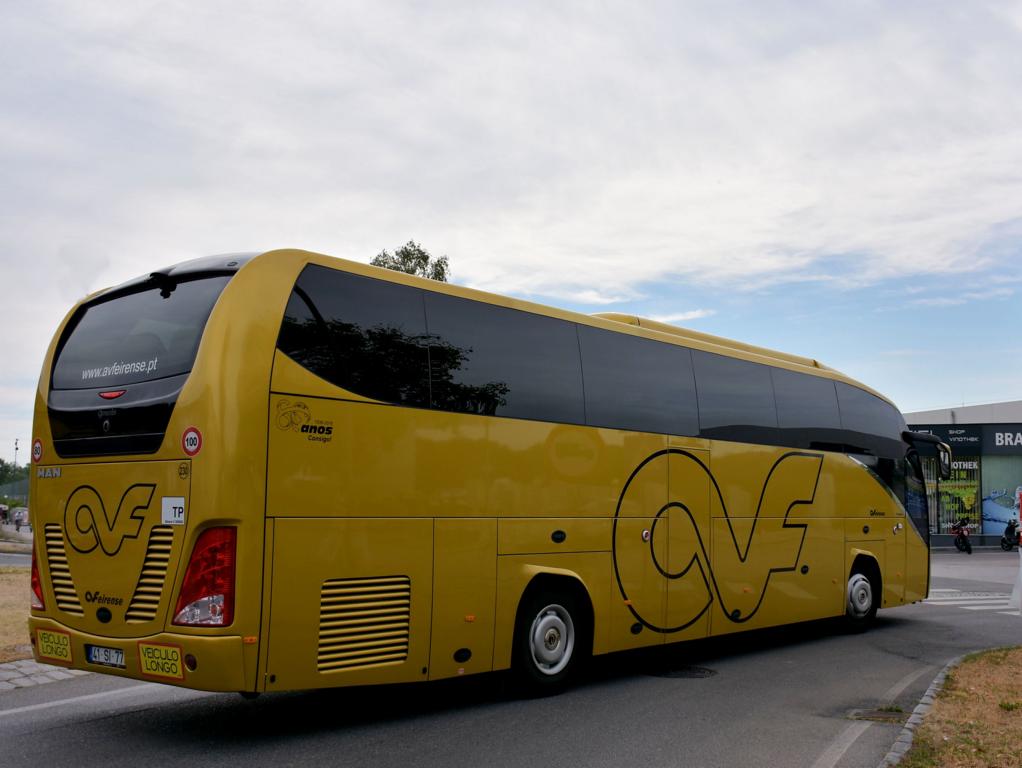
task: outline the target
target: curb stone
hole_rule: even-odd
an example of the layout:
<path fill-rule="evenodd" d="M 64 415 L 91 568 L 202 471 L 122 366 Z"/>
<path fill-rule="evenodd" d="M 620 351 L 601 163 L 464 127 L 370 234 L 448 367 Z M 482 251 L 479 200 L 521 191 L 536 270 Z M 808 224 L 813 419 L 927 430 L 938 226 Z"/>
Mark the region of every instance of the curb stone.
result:
<path fill-rule="evenodd" d="M 944 684 L 948 673 L 964 659 L 967 654 L 963 654 L 951 660 L 938 674 L 934 679 L 909 718 L 891 749 L 881 762 L 877 768 L 887 768 L 899 764 L 912 745 L 915 729 L 921 725 L 932 707 L 934 701 Z"/>
<path fill-rule="evenodd" d="M 20 660 L 13 662 L 0 664 L 0 692 L 50 683 L 91 673 L 82 670 L 68 669 L 57 666 L 39 663 L 32 660 Z"/>

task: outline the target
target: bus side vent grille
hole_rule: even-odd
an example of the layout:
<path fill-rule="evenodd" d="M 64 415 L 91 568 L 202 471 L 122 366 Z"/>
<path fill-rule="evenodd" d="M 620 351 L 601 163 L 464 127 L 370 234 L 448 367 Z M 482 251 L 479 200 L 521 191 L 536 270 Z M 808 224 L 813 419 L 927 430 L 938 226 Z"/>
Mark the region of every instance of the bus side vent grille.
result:
<path fill-rule="evenodd" d="M 65 549 L 63 533 L 60 525 L 55 523 L 47 523 L 44 527 L 45 545 L 47 560 L 51 582 L 57 606 L 63 612 L 77 616 L 84 616 L 83 610 L 73 582 Z"/>
<path fill-rule="evenodd" d="M 152 527 L 140 576 L 125 616 L 126 621 L 132 623 L 154 621 L 160 604 L 173 543 L 173 527 L 160 525 Z"/>
<path fill-rule="evenodd" d="M 385 577 L 327 580 L 322 584 L 318 646 L 318 669 L 322 672 L 343 670 L 403 662 L 407 659 L 410 633 L 411 584 L 408 576 L 390 576 Z"/>

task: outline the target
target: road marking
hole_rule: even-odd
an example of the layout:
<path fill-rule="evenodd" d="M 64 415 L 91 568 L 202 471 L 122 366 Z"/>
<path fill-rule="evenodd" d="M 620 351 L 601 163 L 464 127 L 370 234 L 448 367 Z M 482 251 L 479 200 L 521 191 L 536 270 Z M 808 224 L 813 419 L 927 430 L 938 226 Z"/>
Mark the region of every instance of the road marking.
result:
<path fill-rule="evenodd" d="M 902 693 L 908 686 L 928 671 L 932 669 L 931 667 L 924 667 L 906 675 L 887 691 L 883 697 L 886 701 L 892 700 Z"/>
<path fill-rule="evenodd" d="M 1004 593 L 968 593 L 955 590 L 931 590 L 931 592 L 942 592 L 940 596 L 931 597 L 923 601 L 927 605 L 954 607 L 972 611 L 997 611 L 1006 615 L 1020 616 L 1019 612 L 1003 610 L 1015 607 L 1011 604 L 1011 595 Z"/>
<path fill-rule="evenodd" d="M 864 721 L 850 724 L 842 731 L 812 765 L 811 768 L 833 768 L 855 742 L 873 723 Z M 885 703 L 894 699 L 916 680 L 927 672 L 932 671 L 932 667 L 927 666 L 907 674 L 884 693 L 882 697 Z"/>
<path fill-rule="evenodd" d="M 140 689 L 162 687 L 152 683 L 143 683 L 111 691 L 102 692 L 37 704 L 8 709 L 0 710 L 0 716 L 6 716 L 31 712 L 91 700 L 103 698 L 109 698 L 140 690 Z"/>
<path fill-rule="evenodd" d="M 1001 608 L 1009 608 L 1013 605 L 1009 601 L 1005 600 L 1004 602 L 998 602 L 985 605 L 962 605 L 963 611 L 1000 611 Z"/>
<path fill-rule="evenodd" d="M 811 766 L 811 768 L 833 768 L 852 745 L 872 724 L 868 722 L 859 722 L 848 725 Z"/>
<path fill-rule="evenodd" d="M 927 598 L 924 602 L 935 602 L 939 603 L 960 600 L 1006 599 L 1010 597 L 1010 593 L 971 592 L 957 592 L 953 594 L 946 594 L 934 597 Z"/>

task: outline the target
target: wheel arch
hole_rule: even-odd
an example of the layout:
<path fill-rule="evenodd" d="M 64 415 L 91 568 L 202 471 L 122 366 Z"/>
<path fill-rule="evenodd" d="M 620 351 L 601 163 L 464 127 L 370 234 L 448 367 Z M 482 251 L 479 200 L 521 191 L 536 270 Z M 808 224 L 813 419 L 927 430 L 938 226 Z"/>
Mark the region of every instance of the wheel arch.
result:
<path fill-rule="evenodd" d="M 878 594 L 882 596 L 883 592 L 883 583 L 882 570 L 875 554 L 863 550 L 853 549 L 851 553 L 852 555 L 852 562 L 847 573 L 848 579 L 855 573 L 862 573 L 868 577 L 875 576 Z"/>
<path fill-rule="evenodd" d="M 562 590 L 570 592 L 578 598 L 583 610 L 584 633 L 579 632 L 579 638 L 585 641 L 581 650 L 588 655 L 592 653 L 594 629 L 594 609 L 589 591 L 581 577 L 573 572 L 558 570 L 544 570 L 535 574 L 527 584 L 519 596 L 515 614 L 515 628 L 517 628 L 521 619 L 521 607 L 534 594 L 552 594 Z"/>
<path fill-rule="evenodd" d="M 845 594 L 845 607 L 844 620 L 849 630 L 853 632 L 861 632 L 873 624 L 878 610 L 883 604 L 883 582 L 881 566 L 877 557 L 871 552 L 853 550 L 852 562 L 847 572 L 848 584 Z M 872 607 L 867 613 L 853 615 L 852 606 L 853 584 L 856 580 L 856 574 L 863 576 L 868 583 L 872 597 Z M 857 588 L 856 595 L 860 594 Z"/>
<path fill-rule="evenodd" d="M 578 598 L 584 612 L 585 630 L 583 652 L 592 654 L 595 631 L 595 608 L 590 585 L 584 577 L 575 570 L 530 564 L 522 564 L 498 584 L 498 601 L 497 632 L 494 639 L 494 669 L 508 668 L 511 664 L 512 643 L 515 632 L 519 624 L 521 607 L 528 598 L 537 593 L 551 592 L 561 589 L 571 590 Z"/>

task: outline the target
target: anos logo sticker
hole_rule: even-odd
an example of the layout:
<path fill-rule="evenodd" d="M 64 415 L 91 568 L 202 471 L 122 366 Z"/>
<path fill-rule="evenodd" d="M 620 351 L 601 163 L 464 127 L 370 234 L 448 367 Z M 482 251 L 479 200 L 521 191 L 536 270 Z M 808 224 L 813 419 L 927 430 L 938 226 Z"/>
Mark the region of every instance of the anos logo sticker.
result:
<path fill-rule="evenodd" d="M 276 424 L 279 430 L 296 432 L 306 436 L 309 441 L 325 443 L 332 441 L 333 427 L 333 422 L 314 418 L 308 406 L 303 402 L 294 402 L 285 399 L 278 401 L 276 409 L 277 413 Z"/>

